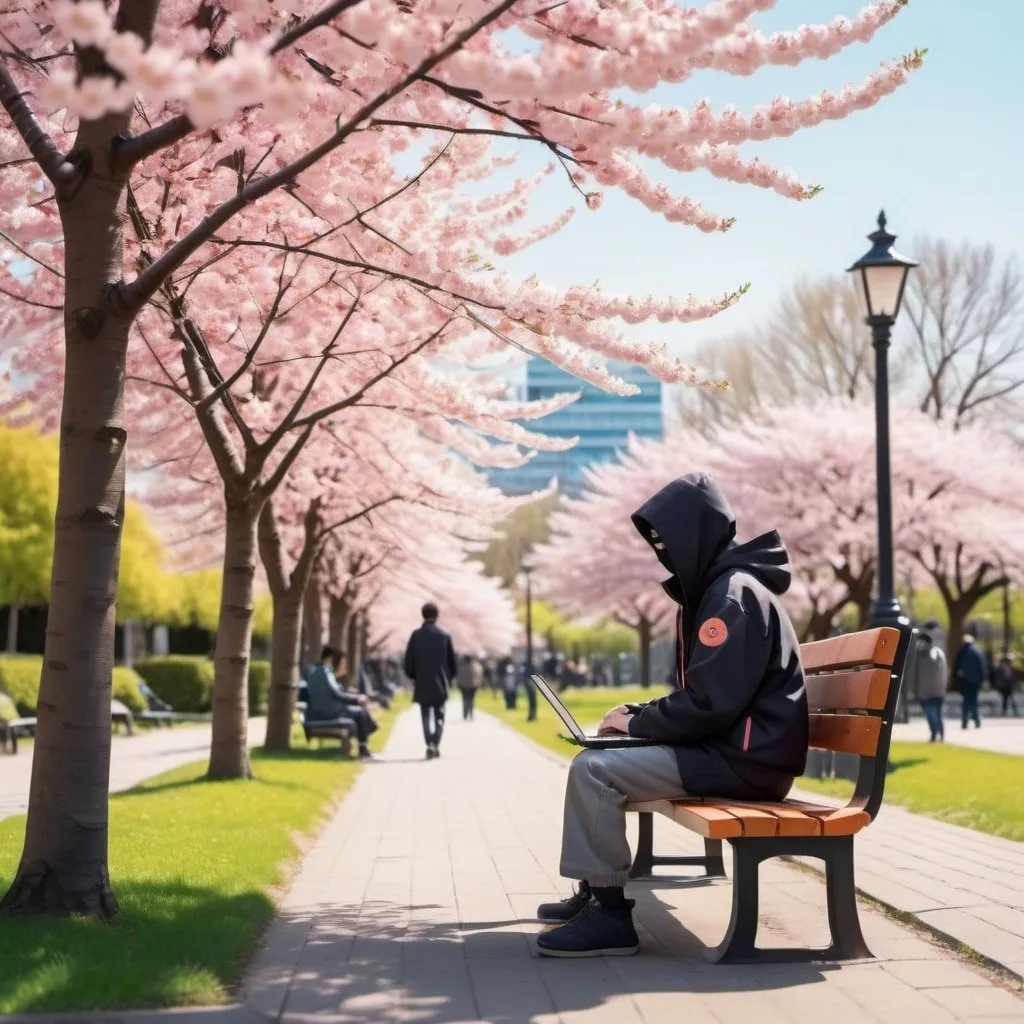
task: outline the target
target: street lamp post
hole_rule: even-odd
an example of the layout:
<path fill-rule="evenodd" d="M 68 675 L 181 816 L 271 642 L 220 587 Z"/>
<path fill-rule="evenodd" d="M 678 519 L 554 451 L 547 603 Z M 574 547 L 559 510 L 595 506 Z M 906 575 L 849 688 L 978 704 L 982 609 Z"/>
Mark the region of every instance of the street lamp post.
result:
<path fill-rule="evenodd" d="M 877 594 L 871 605 L 871 626 L 898 626 L 907 622 L 895 592 L 889 428 L 888 352 L 892 328 L 900 309 L 909 271 L 918 263 L 894 251 L 895 236 L 886 230 L 885 211 L 879 213 L 877 230 L 868 235 L 873 247 L 848 269 L 854 274 L 856 289 L 866 324 L 871 328 L 875 352 L 877 517 L 878 525 Z"/>
<path fill-rule="evenodd" d="M 525 627 L 526 634 L 525 686 L 528 705 L 528 721 L 535 721 L 537 714 L 537 700 L 535 687 L 531 679 L 534 668 L 532 605 L 532 596 L 531 567 L 524 565 L 522 569 L 525 579 L 526 619 Z"/>

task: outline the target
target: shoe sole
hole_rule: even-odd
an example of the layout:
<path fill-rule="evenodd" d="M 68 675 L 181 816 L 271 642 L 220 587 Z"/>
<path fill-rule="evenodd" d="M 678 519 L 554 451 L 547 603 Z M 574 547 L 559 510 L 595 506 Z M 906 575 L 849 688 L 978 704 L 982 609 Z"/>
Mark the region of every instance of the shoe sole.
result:
<path fill-rule="evenodd" d="M 639 951 L 639 944 L 631 947 L 617 947 L 594 950 L 553 950 L 538 945 L 538 953 L 542 956 L 558 958 L 582 958 L 605 957 L 623 957 L 636 955 Z"/>

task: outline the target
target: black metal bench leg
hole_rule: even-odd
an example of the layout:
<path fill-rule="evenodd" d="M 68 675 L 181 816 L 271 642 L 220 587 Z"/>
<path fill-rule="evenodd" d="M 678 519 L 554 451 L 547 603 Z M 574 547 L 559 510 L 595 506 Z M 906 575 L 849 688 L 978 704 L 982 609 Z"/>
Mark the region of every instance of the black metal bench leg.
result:
<path fill-rule="evenodd" d="M 845 837 L 835 837 L 828 841 L 828 849 L 825 856 L 828 918 L 833 944 L 828 952 L 828 958 L 840 960 L 872 957 L 865 942 L 860 925 L 856 896 L 854 869 L 853 836 Z"/>
<path fill-rule="evenodd" d="M 630 878 L 647 878 L 653 875 L 653 812 L 638 812 L 638 838 L 636 851 L 630 873 Z"/>
<path fill-rule="evenodd" d="M 709 877 L 726 877 L 723 856 L 723 845 L 722 840 L 705 839 L 704 843 L 706 863 L 706 872 Z"/>
<path fill-rule="evenodd" d="M 709 959 L 717 963 L 749 963 L 759 959 L 755 943 L 758 929 L 759 895 L 759 868 L 762 857 L 747 844 L 740 842 L 733 844 L 732 914 L 725 937 L 718 947 L 708 951 Z"/>

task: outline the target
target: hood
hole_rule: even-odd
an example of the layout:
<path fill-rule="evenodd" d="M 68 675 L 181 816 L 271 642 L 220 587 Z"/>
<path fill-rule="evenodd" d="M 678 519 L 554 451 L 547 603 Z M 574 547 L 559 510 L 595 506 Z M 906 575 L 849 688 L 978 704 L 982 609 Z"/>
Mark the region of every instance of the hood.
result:
<path fill-rule="evenodd" d="M 650 543 L 662 565 L 675 577 L 665 585 L 667 592 L 677 601 L 694 607 L 713 578 L 730 569 L 743 569 L 756 574 L 773 593 L 782 594 L 788 589 L 791 578 L 788 555 L 777 533 L 768 533 L 741 545 L 735 543 L 736 519 L 724 494 L 708 473 L 696 473 L 683 476 L 666 485 L 633 514 L 632 521 L 639 533 Z M 654 533 L 665 546 L 660 549 L 655 546 Z"/>

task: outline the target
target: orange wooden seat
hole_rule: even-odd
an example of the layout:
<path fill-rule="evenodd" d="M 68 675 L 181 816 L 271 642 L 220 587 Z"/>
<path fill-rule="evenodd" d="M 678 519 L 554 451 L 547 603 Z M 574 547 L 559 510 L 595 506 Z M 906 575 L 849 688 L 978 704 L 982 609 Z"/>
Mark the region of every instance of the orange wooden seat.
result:
<path fill-rule="evenodd" d="M 846 806 L 839 808 L 791 799 L 780 802 L 750 802 L 706 797 L 635 804 L 627 808 L 640 816 L 639 840 L 631 876 L 650 877 L 658 864 L 702 865 L 709 876 L 725 877 L 721 841 L 729 841 L 734 853 L 733 914 L 725 940 L 711 955 L 719 962 L 786 961 L 817 958 L 840 959 L 870 955 L 860 932 L 853 875 L 853 837 L 874 819 L 882 800 L 893 719 L 911 636 L 910 629 L 880 628 L 801 645 L 801 660 L 805 671 L 809 709 L 809 739 L 811 748 L 858 756 L 860 766 L 854 795 Z M 757 866 L 764 860 L 778 856 L 807 856 L 825 859 L 832 944 L 827 950 L 757 950 Z M 653 854 L 653 814 L 664 816 L 704 838 L 704 857 L 658 857 Z"/>

